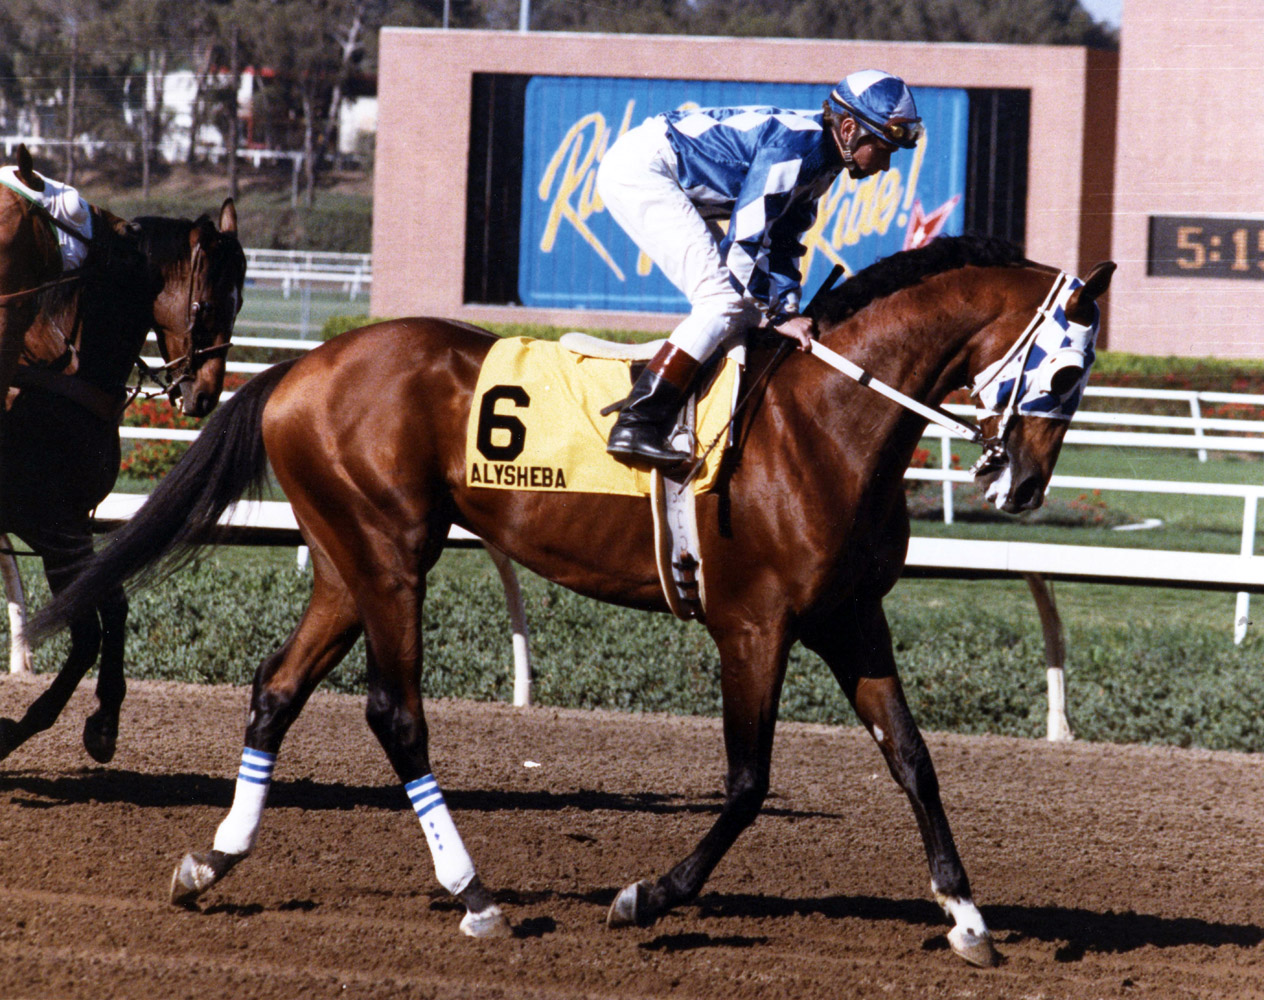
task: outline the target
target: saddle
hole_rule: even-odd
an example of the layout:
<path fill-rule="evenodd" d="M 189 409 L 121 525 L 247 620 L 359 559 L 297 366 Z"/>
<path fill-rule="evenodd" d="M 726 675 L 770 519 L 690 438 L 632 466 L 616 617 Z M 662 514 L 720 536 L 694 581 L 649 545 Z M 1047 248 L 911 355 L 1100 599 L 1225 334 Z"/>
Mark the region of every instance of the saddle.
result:
<path fill-rule="evenodd" d="M 702 557 L 695 512 L 695 491 L 690 488 L 693 469 L 669 476 L 656 469 L 651 472 L 650 497 L 653 517 L 656 563 L 665 598 L 673 614 L 683 620 L 704 619 L 706 599 Z M 577 332 L 563 335 L 558 342 L 565 348 L 588 357 L 622 358 L 633 362 L 633 382 L 639 373 L 636 368 L 652 359 L 666 340 L 631 345 L 617 344 Z M 697 406 L 699 398 L 708 391 L 718 365 L 713 362 L 699 380 L 699 386 L 690 393 L 668 438 L 673 447 L 694 455 L 698 454 Z M 744 366 L 745 344 L 740 344 L 726 354 L 740 367 Z M 729 409 L 730 420 L 723 432 L 728 437 L 737 396 L 735 382 Z M 620 404 L 614 403 L 607 410 L 616 410 Z M 703 440 L 703 448 L 715 446 Z"/>
<path fill-rule="evenodd" d="M 706 393 L 685 405 L 682 423 L 673 433 L 681 448 L 699 457 L 687 482 L 625 467 L 605 453 L 606 441 L 615 420 L 613 402 L 626 398 L 640 366 L 652 358 L 659 344 L 619 345 L 581 334 L 566 334 L 558 343 L 513 337 L 497 341 L 483 362 L 473 396 L 466 437 L 466 481 L 469 487 L 536 491 L 600 493 L 649 498 L 656 517 L 658 565 L 669 605 L 680 618 L 702 617 L 704 597 L 693 505 L 694 493 L 710 490 L 716 482 L 739 384 L 740 356 L 720 359 L 703 385 Z"/>

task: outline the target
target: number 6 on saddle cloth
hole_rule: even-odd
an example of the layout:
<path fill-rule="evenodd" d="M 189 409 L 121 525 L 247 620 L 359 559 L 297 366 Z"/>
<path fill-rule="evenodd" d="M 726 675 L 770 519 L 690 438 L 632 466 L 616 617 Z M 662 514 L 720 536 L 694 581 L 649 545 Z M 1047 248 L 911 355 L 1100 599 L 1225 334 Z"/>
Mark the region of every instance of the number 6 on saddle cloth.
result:
<path fill-rule="evenodd" d="M 653 498 L 657 561 L 664 594 L 674 614 L 686 619 L 703 617 L 705 599 L 692 501 L 693 495 L 710 489 L 717 479 L 723 448 L 706 449 L 688 486 L 617 463 L 604 450 L 615 418 L 610 402 L 625 397 L 633 382 L 637 365 L 651 357 L 658 344 L 620 345 L 572 332 L 556 343 L 522 338 L 505 338 L 492 347 L 480 371 L 467 426 L 466 483 L 473 488 L 611 494 Z M 676 446 L 698 455 L 698 441 L 708 444 L 725 436 L 735 403 L 744 351 L 740 346 L 720 361 L 685 408 Z"/>

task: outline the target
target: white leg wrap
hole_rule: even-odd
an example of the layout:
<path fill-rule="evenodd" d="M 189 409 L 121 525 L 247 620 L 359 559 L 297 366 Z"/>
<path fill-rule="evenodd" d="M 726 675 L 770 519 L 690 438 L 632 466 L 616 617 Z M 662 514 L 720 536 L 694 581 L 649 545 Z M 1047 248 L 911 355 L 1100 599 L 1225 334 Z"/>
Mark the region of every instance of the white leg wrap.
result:
<path fill-rule="evenodd" d="M 252 848 L 256 838 L 276 759 L 275 755 L 248 748 L 244 748 L 232 805 L 228 815 L 219 825 L 213 844 L 214 850 L 229 854 L 247 854 Z"/>
<path fill-rule="evenodd" d="M 945 913 L 954 923 L 953 932 L 961 932 L 978 937 L 988 936 L 989 932 L 980 911 L 972 900 L 946 896 L 935 890 L 935 896 Z"/>
<path fill-rule="evenodd" d="M 434 863 L 437 879 L 448 891 L 456 895 L 465 889 L 475 875 L 474 865 L 464 846 L 434 775 L 427 775 L 405 785 L 405 790 L 421 823 Z"/>

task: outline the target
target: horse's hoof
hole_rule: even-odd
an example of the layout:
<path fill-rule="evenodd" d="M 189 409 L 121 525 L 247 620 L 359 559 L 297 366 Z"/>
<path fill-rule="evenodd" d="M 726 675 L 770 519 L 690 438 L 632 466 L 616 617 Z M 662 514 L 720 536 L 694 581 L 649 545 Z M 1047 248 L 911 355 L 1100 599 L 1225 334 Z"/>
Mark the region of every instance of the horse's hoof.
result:
<path fill-rule="evenodd" d="M 961 926 L 956 926 L 946 935 L 953 951 L 968 963 L 976 967 L 991 968 L 1000 964 L 1000 956 L 995 948 L 990 933 L 985 931 L 980 935 Z"/>
<path fill-rule="evenodd" d="M 106 720 L 92 714 L 85 722 L 83 733 L 83 744 L 89 755 L 98 763 L 105 764 L 111 762 L 116 750 L 118 729 L 116 720 Z"/>
<path fill-rule="evenodd" d="M 214 869 L 207 854 L 186 854 L 173 873 L 170 890 L 170 901 L 174 906 L 190 907 L 203 892 L 213 884 L 216 878 Z"/>
<path fill-rule="evenodd" d="M 480 912 L 467 911 L 460 923 L 460 930 L 464 935 L 475 938 L 504 938 L 512 935 L 512 928 L 496 904 L 492 904 Z"/>
<path fill-rule="evenodd" d="M 234 866 L 244 858 L 246 854 L 228 854 L 214 850 L 206 853 L 187 853 L 173 873 L 170 890 L 171 904 L 188 908 L 193 906 L 198 897 L 227 874 Z"/>
<path fill-rule="evenodd" d="M 652 922 L 647 916 L 647 895 L 653 884 L 647 880 L 642 880 L 626 887 L 619 892 L 608 911 L 606 923 L 608 928 L 615 929 L 631 926 L 646 926 Z"/>
<path fill-rule="evenodd" d="M 0 760 L 3 760 L 26 741 L 26 737 L 22 731 L 22 727 L 11 719 L 0 719 Z"/>

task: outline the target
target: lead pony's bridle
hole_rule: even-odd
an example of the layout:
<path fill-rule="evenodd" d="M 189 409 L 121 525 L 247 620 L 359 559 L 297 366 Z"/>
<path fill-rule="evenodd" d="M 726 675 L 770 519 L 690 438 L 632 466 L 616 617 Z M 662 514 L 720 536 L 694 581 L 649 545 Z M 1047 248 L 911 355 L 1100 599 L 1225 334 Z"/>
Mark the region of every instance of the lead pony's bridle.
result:
<path fill-rule="evenodd" d="M 211 306 L 211 284 L 208 278 L 198 290 L 199 265 L 207 261 L 200 271 L 209 273 L 209 261 L 200 239 L 192 249 L 189 265 L 189 282 L 186 300 L 186 324 L 184 332 L 190 348 L 186 353 L 154 368 L 137 358 L 137 366 L 140 376 L 134 395 L 140 394 L 143 381 L 148 378 L 158 389 L 146 396 L 166 394 L 173 406 L 177 403 L 183 384 L 194 381 L 202 363 L 216 356 L 226 355 L 232 346 L 231 342 L 198 348 L 194 344 L 199 319 Z M 199 289 L 204 295 L 198 298 Z"/>

